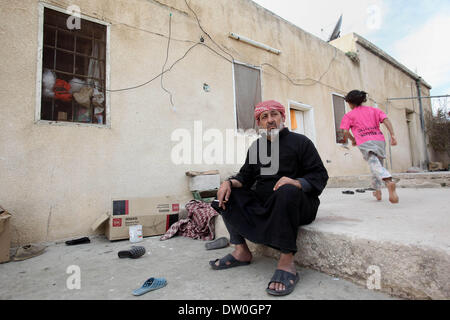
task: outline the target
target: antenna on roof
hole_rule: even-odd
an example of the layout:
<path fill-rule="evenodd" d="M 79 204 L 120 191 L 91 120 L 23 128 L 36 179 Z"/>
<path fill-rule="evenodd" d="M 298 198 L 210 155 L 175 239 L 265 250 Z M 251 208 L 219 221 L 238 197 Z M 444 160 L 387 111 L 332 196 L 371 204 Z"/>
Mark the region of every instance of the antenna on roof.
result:
<path fill-rule="evenodd" d="M 342 13 L 330 37 L 328 41 L 329 42 L 334 40 L 340 37 L 342 21 L 343 16 Z"/>

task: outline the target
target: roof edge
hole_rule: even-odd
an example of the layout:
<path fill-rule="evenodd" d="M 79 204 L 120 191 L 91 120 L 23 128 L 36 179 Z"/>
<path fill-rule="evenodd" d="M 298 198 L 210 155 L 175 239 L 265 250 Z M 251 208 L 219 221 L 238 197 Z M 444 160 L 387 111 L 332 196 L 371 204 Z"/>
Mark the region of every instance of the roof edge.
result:
<path fill-rule="evenodd" d="M 366 39 L 358 34 L 353 32 L 355 39 L 356 37 L 356 42 L 371 52 L 390 64 L 399 69 L 411 77 L 415 80 L 420 80 L 422 84 L 424 84 L 430 91 L 433 87 L 429 84 L 421 77 L 399 62 L 391 56 Z"/>

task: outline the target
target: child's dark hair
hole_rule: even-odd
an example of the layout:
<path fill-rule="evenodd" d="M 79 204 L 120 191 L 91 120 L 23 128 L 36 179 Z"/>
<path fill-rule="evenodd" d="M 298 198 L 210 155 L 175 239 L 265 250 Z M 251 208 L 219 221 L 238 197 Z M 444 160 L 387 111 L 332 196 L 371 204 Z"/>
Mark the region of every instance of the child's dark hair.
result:
<path fill-rule="evenodd" d="M 345 96 L 345 101 L 349 103 L 353 104 L 357 106 L 361 106 L 362 104 L 363 103 L 367 101 L 367 93 L 363 91 L 355 90 L 351 91 Z"/>

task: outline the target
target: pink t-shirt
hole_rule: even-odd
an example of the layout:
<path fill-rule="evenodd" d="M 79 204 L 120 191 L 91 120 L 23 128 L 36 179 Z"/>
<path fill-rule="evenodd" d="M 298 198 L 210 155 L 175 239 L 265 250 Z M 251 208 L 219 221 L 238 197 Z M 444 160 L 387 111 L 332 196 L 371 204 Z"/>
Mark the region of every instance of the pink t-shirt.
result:
<path fill-rule="evenodd" d="M 373 107 L 365 106 L 360 106 L 355 108 L 344 116 L 341 122 L 340 129 L 347 130 L 351 130 L 356 140 L 358 146 L 368 141 L 372 140 L 381 141 L 385 141 L 384 136 L 379 128 L 381 123 L 388 117 L 382 110 Z"/>

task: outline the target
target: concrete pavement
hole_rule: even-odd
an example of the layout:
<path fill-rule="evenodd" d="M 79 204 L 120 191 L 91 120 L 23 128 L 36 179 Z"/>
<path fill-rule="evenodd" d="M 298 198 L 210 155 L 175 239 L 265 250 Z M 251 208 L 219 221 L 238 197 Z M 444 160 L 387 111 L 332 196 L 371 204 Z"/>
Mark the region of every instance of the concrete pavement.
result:
<path fill-rule="evenodd" d="M 383 191 L 384 200 L 378 203 L 369 192 L 345 196 L 342 191 L 354 188 L 327 188 L 321 197 L 321 204 L 315 223 L 300 228 L 296 260 L 301 279 L 293 293 L 286 297 L 278 298 L 267 295 L 265 289 L 275 269 L 277 253 L 272 250 L 261 246 L 251 246 L 255 251 L 254 262 L 249 266 L 220 271 L 211 270 L 207 261 L 221 257 L 232 251 L 232 247 L 211 251 L 205 250 L 203 241 L 179 237 L 160 242 L 158 237 L 145 238 L 142 244 L 148 252 L 140 259 L 118 259 L 117 252 L 133 245 L 128 241 L 109 242 L 104 236 L 91 236 L 91 243 L 77 246 L 66 246 L 63 241 L 49 243 L 44 254 L 24 261 L 0 264 L 0 299 L 115 299 L 224 300 L 283 299 L 294 300 L 311 299 L 391 299 L 395 297 L 414 299 L 450 299 L 450 213 L 448 207 L 450 192 L 449 188 L 429 189 L 397 189 L 401 202 L 394 206 L 387 201 L 387 190 Z M 165 277 L 169 284 L 164 288 L 135 298 L 130 292 L 141 286 L 148 277 Z M 74 274 L 67 273 L 69 266 L 79 267 L 81 289 L 68 289 L 67 282 Z M 368 290 L 369 286 L 381 291 Z"/>
<path fill-rule="evenodd" d="M 42 255 L 23 261 L 0 264 L 0 300 L 14 299 L 82 299 L 167 300 L 208 300 L 212 299 L 223 300 L 255 300 L 288 299 L 292 300 L 339 299 L 393 299 L 388 295 L 365 288 L 344 280 L 331 277 L 319 272 L 303 268 L 298 268 L 301 278 L 293 294 L 283 298 L 270 297 L 264 290 L 275 269 L 276 259 L 257 255 L 251 265 L 227 270 L 215 271 L 209 267 L 208 261 L 223 256 L 232 251 L 231 247 L 210 251 L 205 250 L 204 241 L 180 237 L 175 237 L 166 241 L 159 241 L 159 237 L 146 238 L 138 245 L 143 245 L 148 253 L 137 259 L 118 259 L 117 251 L 129 248 L 132 244 L 128 241 L 110 242 L 102 236 L 91 237 L 91 243 L 75 246 L 67 246 L 63 243 L 47 243 L 48 247 Z M 148 277 L 165 277 L 168 282 L 167 286 L 139 297 L 132 296 L 132 290 L 139 288 Z M 68 289 L 67 282 L 74 284 L 71 280 L 75 273 L 66 273 L 70 266 L 78 266 L 80 273 L 80 289 Z"/>

